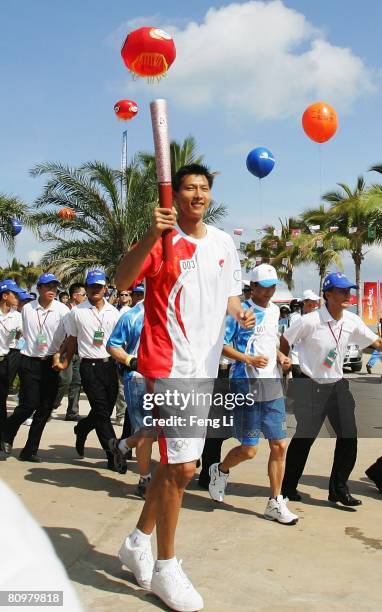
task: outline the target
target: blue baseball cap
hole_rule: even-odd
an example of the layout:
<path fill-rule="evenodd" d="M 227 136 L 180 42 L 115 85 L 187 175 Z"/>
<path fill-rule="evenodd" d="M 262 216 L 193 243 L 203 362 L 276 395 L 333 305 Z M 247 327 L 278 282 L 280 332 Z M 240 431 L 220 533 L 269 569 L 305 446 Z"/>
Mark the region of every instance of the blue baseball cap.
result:
<path fill-rule="evenodd" d="M 39 285 L 46 284 L 54 282 L 60 285 L 60 282 L 53 273 L 44 273 L 39 276 L 37 283 L 37 287 Z"/>
<path fill-rule="evenodd" d="M 34 298 L 30 293 L 25 290 L 21 290 L 19 295 L 19 299 L 20 301 L 33 300 Z"/>
<path fill-rule="evenodd" d="M 139 293 L 141 292 L 144 293 L 145 289 L 143 284 L 139 284 L 132 288 L 132 293 L 136 292 Z"/>
<path fill-rule="evenodd" d="M 88 286 L 97 284 L 105 286 L 106 284 L 106 277 L 105 272 L 99 269 L 94 269 L 90 271 L 89 271 L 86 278 L 85 283 Z"/>
<path fill-rule="evenodd" d="M 333 288 L 352 289 L 357 289 L 358 287 L 357 285 L 348 280 L 346 276 L 342 273 L 332 273 L 327 275 L 323 283 L 323 292 Z"/>
<path fill-rule="evenodd" d="M 13 280 L 9 279 L 0 282 L 0 294 L 4 293 L 5 292 L 12 292 L 18 295 L 18 297 L 22 290 L 18 286 Z"/>

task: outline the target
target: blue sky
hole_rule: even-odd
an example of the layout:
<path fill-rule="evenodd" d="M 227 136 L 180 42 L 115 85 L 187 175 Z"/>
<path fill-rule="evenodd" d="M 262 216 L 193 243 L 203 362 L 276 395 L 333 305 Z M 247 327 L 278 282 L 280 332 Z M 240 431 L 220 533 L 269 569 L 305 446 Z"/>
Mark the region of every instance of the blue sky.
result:
<path fill-rule="evenodd" d="M 154 97 L 165 97 L 169 100 L 171 136 L 179 141 L 192 133 L 209 166 L 220 171 L 214 190 L 215 199 L 227 205 L 230 213 L 222 225 L 231 233 L 234 227 L 244 227 L 243 241 L 253 239 L 261 222 L 277 223 L 278 216 L 287 217 L 319 202 L 319 147 L 307 138 L 301 129 L 301 115 L 307 105 L 321 98 L 334 105 L 339 115 L 340 129 L 331 141 L 322 146 L 323 192 L 333 188 L 336 182 L 354 183 L 358 175 L 382 160 L 380 109 L 381 105 L 380 30 L 382 3 L 372 0 L 363 5 L 357 1 L 323 0 L 317 3 L 306 0 L 290 0 L 271 2 L 212 3 L 196 0 L 192 3 L 146 2 L 139 5 L 115 0 L 111 3 L 67 0 L 63 3 L 41 0 L 2 1 L 0 15 L 1 139 L 0 160 L 2 193 L 15 194 L 30 202 L 40 193 L 42 181 L 30 178 L 27 171 L 37 163 L 54 159 L 74 166 L 90 159 L 101 159 L 118 167 L 123 125 L 114 118 L 113 102 L 125 97 L 137 100 L 141 112 L 129 125 L 129 153 L 153 149 L 148 104 Z M 167 78 L 158 85 L 132 81 L 121 60 L 119 49 L 128 30 L 143 24 L 163 27 L 173 34 L 179 55 Z M 260 145 L 270 148 L 276 159 L 275 169 L 263 182 L 261 208 L 257 180 L 246 171 L 245 158 L 250 149 Z M 35 258 L 45 248 L 24 231 L 17 239 L 16 256 L 23 260 Z M 362 277 L 371 280 L 378 277 L 382 261 L 380 248 L 367 254 Z M 296 273 L 296 292 L 318 284 L 315 271 L 311 268 Z M 0 266 L 11 257 L 1 248 Z M 346 260 L 346 273 L 353 274 L 352 264 Z M 378 175 L 368 174 L 368 180 L 378 180 Z"/>

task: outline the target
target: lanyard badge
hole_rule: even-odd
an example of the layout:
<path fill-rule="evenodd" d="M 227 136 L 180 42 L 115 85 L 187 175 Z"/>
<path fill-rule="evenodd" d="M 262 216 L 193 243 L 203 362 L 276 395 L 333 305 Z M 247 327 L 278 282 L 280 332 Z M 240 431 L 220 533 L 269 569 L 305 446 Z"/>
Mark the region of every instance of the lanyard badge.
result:
<path fill-rule="evenodd" d="M 94 332 L 93 341 L 93 346 L 99 347 L 103 345 L 104 335 L 104 331 L 102 330 L 98 330 Z"/>
<path fill-rule="evenodd" d="M 38 350 L 43 350 L 47 348 L 48 347 L 48 343 L 46 334 L 45 333 L 41 331 L 37 336 L 37 346 Z"/>
<path fill-rule="evenodd" d="M 37 315 L 39 328 L 39 332 L 36 339 L 37 347 L 39 351 L 44 350 L 48 348 L 48 344 L 47 335 L 43 330 L 45 324 L 50 311 L 47 312 L 43 320 L 40 319 L 40 315 L 38 309 L 37 311 Z"/>
<path fill-rule="evenodd" d="M 323 362 L 323 364 L 326 368 L 330 369 L 333 365 L 337 357 L 337 351 L 334 347 L 334 349 L 330 350 L 325 358 Z"/>
<path fill-rule="evenodd" d="M 328 321 L 328 326 L 333 337 L 336 343 L 336 347 L 330 350 L 326 356 L 322 364 L 324 366 L 329 369 L 333 366 L 338 355 L 338 348 L 342 333 L 343 324 L 342 322 L 338 338 L 335 335 L 329 322 Z"/>

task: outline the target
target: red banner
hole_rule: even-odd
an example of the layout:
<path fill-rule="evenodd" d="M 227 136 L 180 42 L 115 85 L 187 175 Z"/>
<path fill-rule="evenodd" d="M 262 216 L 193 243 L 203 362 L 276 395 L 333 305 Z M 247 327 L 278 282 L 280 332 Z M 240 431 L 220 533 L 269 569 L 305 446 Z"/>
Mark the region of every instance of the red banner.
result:
<path fill-rule="evenodd" d="M 370 326 L 378 324 L 378 282 L 364 282 L 363 288 L 362 307 L 363 320 L 365 324 Z"/>

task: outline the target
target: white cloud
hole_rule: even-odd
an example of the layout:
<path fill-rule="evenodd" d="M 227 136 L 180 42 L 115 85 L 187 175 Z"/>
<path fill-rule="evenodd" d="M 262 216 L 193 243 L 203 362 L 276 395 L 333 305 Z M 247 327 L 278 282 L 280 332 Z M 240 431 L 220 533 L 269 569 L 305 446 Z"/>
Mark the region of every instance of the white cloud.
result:
<path fill-rule="evenodd" d="M 307 104 L 323 98 L 342 111 L 347 109 L 357 97 L 373 91 L 375 75 L 351 49 L 335 46 L 325 39 L 325 34 L 308 22 L 303 14 L 285 6 L 281 0 L 266 2 L 253 0 L 242 4 L 235 3 L 221 8 L 210 8 L 201 23 L 189 22 L 185 27 L 173 26 L 162 22 L 161 27 L 174 35 L 177 51 L 177 57 L 166 78 L 157 87 L 157 94 L 163 95 L 184 108 L 196 111 L 203 109 L 218 111 L 223 110 L 239 117 L 262 119 L 278 119 L 301 113 Z M 141 80 L 133 82 L 129 80 L 128 89 L 141 91 L 147 89 L 147 84 Z M 134 23 L 144 24 L 145 19 L 140 17 Z"/>

